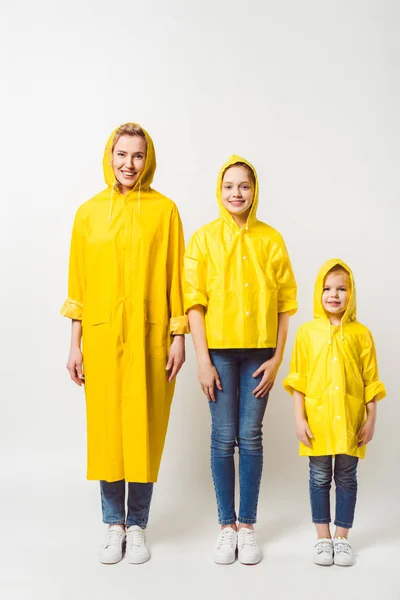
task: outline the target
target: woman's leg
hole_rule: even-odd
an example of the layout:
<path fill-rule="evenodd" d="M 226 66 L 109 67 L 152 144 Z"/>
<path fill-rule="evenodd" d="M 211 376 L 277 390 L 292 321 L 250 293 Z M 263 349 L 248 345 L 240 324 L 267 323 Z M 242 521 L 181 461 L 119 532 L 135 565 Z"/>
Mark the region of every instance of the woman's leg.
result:
<path fill-rule="evenodd" d="M 114 482 L 100 481 L 101 498 L 103 518 L 103 522 L 110 525 L 125 525 L 125 480 L 122 480 Z"/>
<path fill-rule="evenodd" d="M 143 529 L 147 527 L 148 520 L 154 484 L 152 483 L 141 483 L 129 482 L 128 487 L 128 509 L 126 525 L 128 527 L 136 525 Z"/>
<path fill-rule="evenodd" d="M 332 477 L 332 456 L 311 456 L 309 459 L 309 470 L 310 474 L 309 489 L 312 516 L 312 520 L 316 527 L 318 538 L 331 538 L 329 525 L 331 521 L 330 508 L 330 492 Z"/>
<path fill-rule="evenodd" d="M 257 508 L 263 463 L 262 424 L 268 399 L 268 394 L 263 398 L 257 398 L 253 395 L 253 391 L 261 381 L 262 375 L 254 379 L 253 374 L 261 364 L 272 357 L 274 349 L 258 349 L 256 350 L 246 350 L 242 352 L 239 376 L 240 380 L 238 437 L 239 455 L 240 500 L 239 523 L 251 529 L 257 518 Z"/>
<path fill-rule="evenodd" d="M 234 452 L 237 438 L 238 416 L 238 384 L 239 372 L 236 352 L 211 350 L 210 353 L 213 364 L 218 372 L 222 386 L 222 391 L 215 389 L 216 402 L 209 402 L 212 422 L 211 437 L 211 468 L 217 502 L 219 523 L 223 526 L 232 526 L 236 530 L 235 493 L 235 479 Z"/>

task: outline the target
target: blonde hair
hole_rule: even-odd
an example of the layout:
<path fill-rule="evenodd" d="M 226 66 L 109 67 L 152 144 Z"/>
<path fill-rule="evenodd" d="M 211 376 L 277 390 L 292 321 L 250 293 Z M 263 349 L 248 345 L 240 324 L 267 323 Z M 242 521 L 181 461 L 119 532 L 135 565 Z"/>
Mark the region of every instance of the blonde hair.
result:
<path fill-rule="evenodd" d="M 120 126 L 116 131 L 114 135 L 111 151 L 111 155 L 113 154 L 115 146 L 120 138 L 125 135 L 133 137 L 134 136 L 139 136 L 143 138 L 146 142 L 146 148 L 147 146 L 147 142 L 145 134 L 142 128 L 138 124 L 134 123 L 127 123 Z"/>
<path fill-rule="evenodd" d="M 243 162 L 237 162 L 228 166 L 224 171 L 222 177 L 222 182 L 224 178 L 224 177 L 228 170 L 234 167 L 238 166 L 242 167 L 246 169 L 249 175 L 252 184 L 255 189 L 256 181 L 256 179 L 255 174 L 252 168 L 247 164 Z"/>

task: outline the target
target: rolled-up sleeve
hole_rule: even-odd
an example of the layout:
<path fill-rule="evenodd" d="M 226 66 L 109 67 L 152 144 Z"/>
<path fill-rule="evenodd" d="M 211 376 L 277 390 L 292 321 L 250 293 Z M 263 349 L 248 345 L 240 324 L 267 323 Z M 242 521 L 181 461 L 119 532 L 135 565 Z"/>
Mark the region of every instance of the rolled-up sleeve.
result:
<path fill-rule="evenodd" d="M 380 381 L 374 340 L 372 335 L 369 331 L 368 334 L 363 341 L 362 345 L 361 358 L 363 372 L 364 390 L 364 400 L 366 404 L 374 399 L 378 401 L 382 399 L 386 396 L 386 392 L 384 384 Z"/>
<path fill-rule="evenodd" d="M 286 391 L 292 395 L 294 390 L 306 394 L 307 388 L 307 370 L 308 372 L 307 363 L 307 351 L 305 341 L 301 329 L 297 333 L 291 359 L 290 368 L 290 372 L 283 382 L 283 386 Z"/>
<path fill-rule="evenodd" d="M 283 239 L 279 236 L 275 246 L 272 262 L 275 271 L 278 287 L 278 313 L 288 312 L 290 316 L 294 315 L 297 311 L 298 307 L 297 296 L 297 286 L 290 259 Z"/>
<path fill-rule="evenodd" d="M 184 260 L 184 276 L 183 280 L 184 298 L 184 306 L 185 314 L 191 308 L 196 305 L 201 305 L 207 308 L 208 304 L 206 273 L 206 262 L 196 234 L 191 239 L 186 250 Z"/>

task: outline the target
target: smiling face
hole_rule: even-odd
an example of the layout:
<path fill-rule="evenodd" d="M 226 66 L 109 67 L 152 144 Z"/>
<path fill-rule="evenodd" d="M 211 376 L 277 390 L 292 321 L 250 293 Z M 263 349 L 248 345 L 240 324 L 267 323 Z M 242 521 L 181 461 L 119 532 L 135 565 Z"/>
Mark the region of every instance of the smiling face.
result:
<path fill-rule="evenodd" d="M 335 270 L 327 274 L 325 279 L 322 296 L 322 305 L 328 316 L 333 324 L 338 324 L 345 313 L 348 304 L 350 293 L 350 281 L 348 273 L 343 270 Z"/>
<path fill-rule="evenodd" d="M 122 135 L 117 141 L 114 147 L 112 155 L 112 163 L 115 177 L 120 185 L 121 192 L 125 195 L 133 188 L 145 166 L 146 156 L 146 139 L 139 135 L 130 136 L 128 135 Z"/>
<path fill-rule="evenodd" d="M 227 169 L 223 177 L 221 195 L 221 200 L 223 205 L 233 217 L 237 224 L 241 227 L 245 224 L 253 201 L 254 191 L 254 186 L 252 182 L 248 168 L 237 165 Z"/>

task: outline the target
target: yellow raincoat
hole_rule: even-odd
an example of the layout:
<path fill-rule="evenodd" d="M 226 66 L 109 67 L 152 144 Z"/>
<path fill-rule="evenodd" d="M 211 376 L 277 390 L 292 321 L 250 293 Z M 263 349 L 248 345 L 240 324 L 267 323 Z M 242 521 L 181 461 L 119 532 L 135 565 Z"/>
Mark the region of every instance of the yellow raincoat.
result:
<path fill-rule="evenodd" d="M 296 293 L 297 289 L 289 257 L 281 235 L 269 225 L 257 220 L 256 215 L 259 194 L 257 174 L 253 166 L 243 158 L 233 155 L 221 169 L 217 183 L 217 197 L 220 210 L 220 217 L 197 231 L 192 237 L 185 252 L 184 267 L 184 286 L 185 312 L 195 305 L 205 306 L 205 323 L 208 347 L 212 349 L 253 348 L 276 348 L 278 313 L 289 312 L 292 316 L 297 310 Z M 253 201 L 246 225 L 242 229 L 237 225 L 232 216 L 222 204 L 221 195 L 222 180 L 225 169 L 237 162 L 243 162 L 252 169 L 256 182 Z"/>
<path fill-rule="evenodd" d="M 88 441 L 88 479 L 112 481 L 153 482 L 157 479 L 166 433 L 175 383 L 168 383 L 165 370 L 171 335 L 187 333 L 187 318 L 183 313 L 183 300 L 181 280 L 184 246 L 182 227 L 178 211 L 174 203 L 151 188 L 156 165 L 155 151 L 150 137 L 146 132 L 147 154 L 144 170 L 132 191 L 126 196 L 119 193 L 111 163 L 113 132 L 106 146 L 103 163 L 106 189 L 84 204 L 77 211 L 72 234 L 69 274 L 69 296 L 60 312 L 65 316 L 82 321 Z"/>
<path fill-rule="evenodd" d="M 296 390 L 305 394 L 305 407 L 308 423 L 313 436 L 311 443 L 311 449 L 300 442 L 300 456 L 314 456 L 344 454 L 364 458 L 367 446 L 357 447 L 357 439 L 359 431 L 366 419 L 366 404 L 374 399 L 381 400 L 386 394 L 384 386 L 379 377 L 373 337 L 368 329 L 356 320 L 356 295 L 353 275 L 349 267 L 339 259 L 331 259 L 322 266 L 316 281 L 314 293 L 314 320 L 301 326 L 298 330 L 290 366 L 290 373 L 283 383 L 284 388 L 291 394 Z M 335 327 L 331 325 L 322 304 L 322 296 L 324 280 L 329 270 L 338 264 L 345 268 L 349 274 L 351 289 L 347 308 L 340 325 Z"/>

